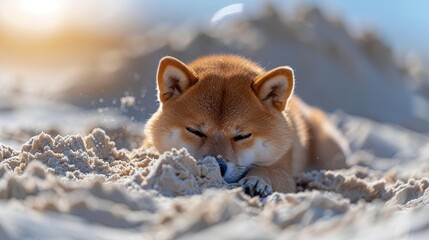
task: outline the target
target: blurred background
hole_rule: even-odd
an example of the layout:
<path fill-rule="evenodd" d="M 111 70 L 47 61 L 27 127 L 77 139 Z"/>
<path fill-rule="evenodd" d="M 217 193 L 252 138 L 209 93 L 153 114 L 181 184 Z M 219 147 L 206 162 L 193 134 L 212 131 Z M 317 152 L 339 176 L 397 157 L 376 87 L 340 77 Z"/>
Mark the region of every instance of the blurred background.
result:
<path fill-rule="evenodd" d="M 180 1 L 120 0 L 96 0 L 86 1 L 64 0 L 0 0 L 0 138 L 6 141 L 25 139 L 28 135 L 17 134 L 15 128 L 26 129 L 30 135 L 39 130 L 53 129 L 72 132 L 79 126 L 89 126 L 126 121 L 139 127 L 157 109 L 155 75 L 159 59 L 168 54 L 187 62 L 199 56 L 212 53 L 235 53 L 252 59 L 268 69 L 288 64 L 295 69 L 297 78 L 296 93 L 307 102 L 330 112 L 340 112 L 398 126 L 421 133 L 429 133 L 429 75 L 426 67 L 429 62 L 429 19 L 427 12 L 429 2 L 421 0 L 411 1 L 315 1 L 232 1 L 184 0 Z"/>

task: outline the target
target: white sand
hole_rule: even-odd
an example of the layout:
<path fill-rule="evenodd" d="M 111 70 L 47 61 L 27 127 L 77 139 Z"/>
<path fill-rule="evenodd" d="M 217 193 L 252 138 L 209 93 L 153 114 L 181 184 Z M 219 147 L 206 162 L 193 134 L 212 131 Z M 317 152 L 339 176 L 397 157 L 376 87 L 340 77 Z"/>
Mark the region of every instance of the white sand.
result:
<path fill-rule="evenodd" d="M 235 186 L 226 184 L 221 177 L 215 159 L 210 157 L 197 161 L 184 150 L 175 150 L 159 155 L 152 149 L 117 150 L 114 142 L 100 129 L 95 129 L 86 136 L 71 135 L 53 137 L 42 132 L 24 144 L 20 150 L 0 145 L 0 154 L 0 239 L 109 239 L 126 238 L 171 239 L 175 238 L 192 239 L 261 239 L 286 238 L 307 239 L 315 236 L 327 239 L 361 238 L 380 239 L 404 238 L 425 239 L 429 233 L 429 177 L 428 162 L 417 159 L 404 163 L 402 168 L 385 165 L 388 170 L 380 170 L 373 166 L 384 163 L 382 159 L 368 153 L 358 152 L 353 155 L 354 166 L 347 170 L 307 172 L 296 176 L 299 192 L 290 194 L 275 193 L 265 199 L 250 198 Z M 343 126 L 357 125 L 353 120 L 343 116 Z M 373 130 L 372 136 L 384 133 Z M 373 162 L 365 162 L 370 155 Z M 127 133 L 123 132 L 122 139 L 127 138 Z M 392 132 L 395 128 L 386 126 Z"/>
<path fill-rule="evenodd" d="M 125 113 L 133 119 L 143 120 L 157 109 L 154 75 L 161 55 L 174 55 L 186 61 L 205 54 L 217 52 L 242 52 L 268 68 L 288 64 L 297 71 L 297 93 L 307 102 L 329 111 L 340 108 L 351 113 L 405 126 L 424 132 L 429 130 L 428 98 L 423 98 L 427 78 L 419 80 L 410 75 L 408 67 L 396 62 L 392 51 L 378 36 L 355 37 L 344 23 L 331 21 L 316 9 L 310 9 L 291 18 L 269 11 L 253 19 L 246 19 L 222 31 L 196 32 L 187 43 L 177 44 L 176 29 L 167 30 L 163 36 L 144 36 L 149 40 L 138 44 L 142 51 L 126 45 L 126 53 L 132 53 L 125 62 L 130 62 L 115 74 L 93 74 L 94 69 L 83 61 L 85 67 L 90 73 L 71 79 L 48 68 L 52 80 L 44 82 L 32 74 L 20 81 L 1 78 L 0 82 L 10 84 L 21 91 L 3 89 L 0 93 L 0 143 L 0 239 L 283 239 L 429 239 L 429 135 L 415 132 L 393 125 L 376 123 L 367 119 L 335 114 L 332 119 L 350 142 L 353 154 L 348 160 L 352 167 L 346 170 L 306 172 L 295 177 L 299 192 L 290 194 L 275 193 L 265 199 L 250 198 L 234 185 L 227 185 L 221 178 L 215 161 L 211 158 L 196 161 L 183 150 L 168 152 L 160 156 L 151 149 L 139 148 L 142 126 L 112 115 L 115 111 Z M 100 111 L 89 111 L 56 102 L 48 104 L 53 95 L 45 96 L 50 89 L 58 99 L 67 100 L 88 108 L 99 102 Z M 104 128 L 87 132 L 99 126 Z M 10 76 L 22 76 L 20 72 Z M 127 77 L 131 74 L 142 77 Z M 70 134 L 85 133 L 80 136 Z"/>

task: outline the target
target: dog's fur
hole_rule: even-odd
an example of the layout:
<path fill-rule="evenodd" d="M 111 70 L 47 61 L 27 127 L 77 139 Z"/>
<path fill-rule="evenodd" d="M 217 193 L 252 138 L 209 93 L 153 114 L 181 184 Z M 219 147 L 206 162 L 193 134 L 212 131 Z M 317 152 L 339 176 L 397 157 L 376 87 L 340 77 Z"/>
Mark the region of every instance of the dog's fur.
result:
<path fill-rule="evenodd" d="M 228 182 L 240 182 L 249 194 L 265 196 L 273 191 L 292 192 L 296 189 L 292 174 L 314 168 L 333 169 L 346 167 L 347 144 L 323 112 L 304 103 L 298 97 L 293 96 L 294 82 L 294 73 L 290 67 L 279 67 L 267 72 L 256 64 L 242 57 L 231 55 L 211 55 L 197 59 L 188 65 L 172 57 L 166 57 L 160 60 L 157 76 L 158 97 L 161 104 L 159 109 L 149 120 L 145 128 L 146 139 L 144 145 L 151 145 L 161 152 L 175 148 L 187 148 L 190 153 L 197 158 L 209 155 L 222 157 L 226 162 L 227 169 L 223 178 Z"/>

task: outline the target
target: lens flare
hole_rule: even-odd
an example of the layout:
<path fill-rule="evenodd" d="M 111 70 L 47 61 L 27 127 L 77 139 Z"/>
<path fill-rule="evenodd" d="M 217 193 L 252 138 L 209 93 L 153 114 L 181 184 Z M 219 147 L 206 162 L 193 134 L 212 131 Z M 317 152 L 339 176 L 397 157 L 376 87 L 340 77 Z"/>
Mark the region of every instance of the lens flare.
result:
<path fill-rule="evenodd" d="M 243 12 L 243 4 L 239 3 L 235 4 L 232 4 L 225 7 L 219 10 L 215 13 L 211 19 L 211 23 L 216 23 L 228 16 L 238 14 Z"/>

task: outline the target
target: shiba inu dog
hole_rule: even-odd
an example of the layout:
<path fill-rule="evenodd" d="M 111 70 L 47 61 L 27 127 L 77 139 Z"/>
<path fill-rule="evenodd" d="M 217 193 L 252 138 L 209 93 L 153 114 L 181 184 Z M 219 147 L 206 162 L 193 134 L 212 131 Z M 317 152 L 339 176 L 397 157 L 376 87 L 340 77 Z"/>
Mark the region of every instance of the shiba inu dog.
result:
<path fill-rule="evenodd" d="M 267 196 L 273 191 L 292 192 L 296 189 L 292 174 L 310 169 L 334 169 L 346 167 L 347 144 L 322 111 L 307 105 L 293 94 L 295 80 L 293 71 L 290 67 L 284 66 L 267 71 L 251 61 L 235 55 L 210 55 L 186 64 L 172 57 L 164 57 L 159 63 L 157 77 L 158 98 L 160 103 L 159 109 L 148 121 L 145 128 L 145 145 L 151 145 L 161 152 L 175 148 L 185 147 L 195 157 L 216 156 L 224 179 L 229 183 L 238 182 L 249 195 Z"/>

